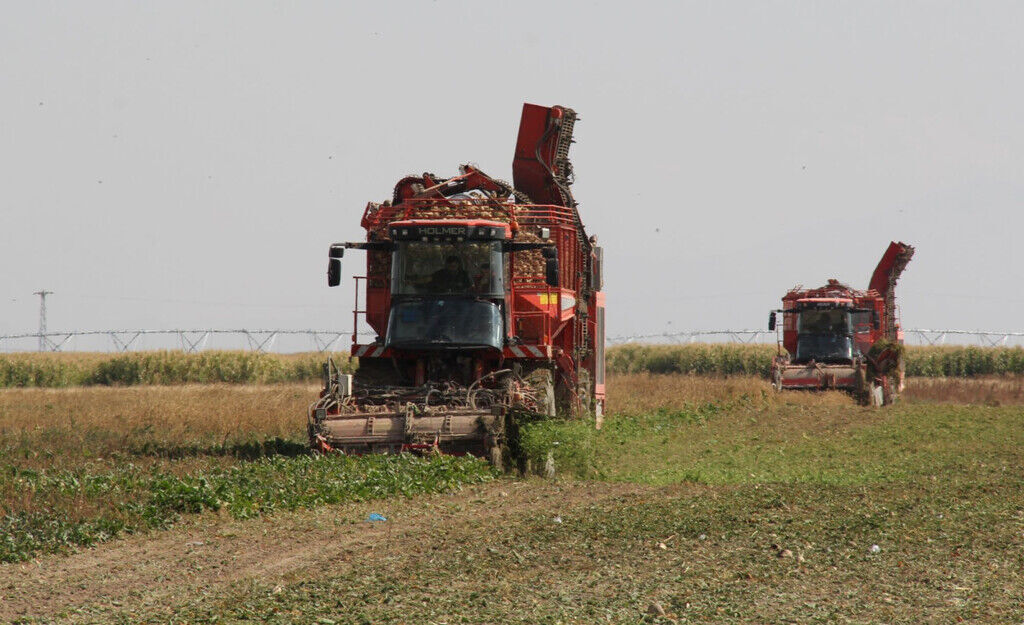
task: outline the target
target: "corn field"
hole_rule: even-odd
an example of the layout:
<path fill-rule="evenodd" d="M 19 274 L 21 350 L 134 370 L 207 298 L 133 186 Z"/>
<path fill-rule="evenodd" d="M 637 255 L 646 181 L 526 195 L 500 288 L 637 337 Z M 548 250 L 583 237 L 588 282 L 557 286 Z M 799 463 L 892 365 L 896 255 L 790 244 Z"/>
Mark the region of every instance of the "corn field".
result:
<path fill-rule="evenodd" d="M 114 355 L 93 353 L 77 354 L 0 354 L 0 387 L 58 387 L 104 385 L 155 385 L 225 383 L 254 383 L 258 384 L 309 381 L 319 379 L 325 355 L 317 353 L 286 355 L 233 351 L 212 351 L 193 354 L 171 351 L 154 351 Z M 334 355 L 335 362 L 344 370 L 350 371 L 354 365 L 345 354 Z"/>
<path fill-rule="evenodd" d="M 684 345 L 647 345 L 637 344 L 618 346 L 607 350 L 607 370 L 612 373 L 654 373 L 661 374 L 680 373 L 700 375 L 729 375 L 746 374 L 768 376 L 772 358 L 776 352 L 775 346 L 761 344 L 749 345 L 693 343 Z"/>
<path fill-rule="evenodd" d="M 21 387 L 41 387 L 159 385 L 219 383 L 254 384 L 315 381 L 319 379 L 324 356 L 318 353 L 282 355 L 234 351 L 214 351 L 191 354 L 173 351 L 154 351 L 113 355 L 100 353 L 26 354 L 0 354 L 0 388 Z M 755 375 L 767 378 L 776 349 L 773 345 L 695 344 L 681 345 L 622 345 L 607 350 L 607 370 L 614 374 L 639 373 L 708 375 Z M 1004 375 L 1024 375 L 1024 348 L 996 348 L 945 346 L 907 346 L 907 375 L 923 377 L 966 377 Z M 343 371 L 352 372 L 357 362 L 343 353 L 332 356 Z"/>
<path fill-rule="evenodd" d="M 681 373 L 701 375 L 726 375 L 749 374 L 767 377 L 777 347 L 770 345 L 704 344 L 681 345 L 623 345 L 608 350 L 607 371 L 614 373 Z M 1024 349 L 1019 347 L 1007 348 L 997 347 L 993 348 L 950 346 L 906 346 L 906 371 L 909 376 L 932 377 L 964 377 L 1024 374 Z"/>

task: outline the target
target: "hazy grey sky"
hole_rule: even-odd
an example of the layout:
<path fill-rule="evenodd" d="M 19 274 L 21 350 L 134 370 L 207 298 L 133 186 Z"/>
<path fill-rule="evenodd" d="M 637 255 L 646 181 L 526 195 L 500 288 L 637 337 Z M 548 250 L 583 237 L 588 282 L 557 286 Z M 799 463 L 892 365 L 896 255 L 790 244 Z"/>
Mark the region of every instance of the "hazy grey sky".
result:
<path fill-rule="evenodd" d="M 1024 329 L 1024 254 L 1017 246 L 1024 229 L 1024 37 L 1024 5 L 1012 2 L 752 2 L 266 3 L 246 2 L 4 2 L 0 31 L 0 334 L 36 329 L 37 289 L 50 288 L 50 328 L 350 327 L 352 285 L 328 290 L 324 279 L 327 243 L 362 238 L 358 221 L 367 200 L 385 200 L 397 178 L 414 171 L 453 174 L 462 162 L 475 162 L 491 175 L 508 178 L 522 102 L 569 105 L 578 111 L 575 189 L 588 229 L 606 247 L 609 335 L 683 329 L 761 327 L 786 288 L 836 277 L 862 288 L 889 239 L 901 239 L 918 247 L 898 292 L 906 327 Z M 351 254 L 345 272 L 362 273 L 363 257 Z"/>

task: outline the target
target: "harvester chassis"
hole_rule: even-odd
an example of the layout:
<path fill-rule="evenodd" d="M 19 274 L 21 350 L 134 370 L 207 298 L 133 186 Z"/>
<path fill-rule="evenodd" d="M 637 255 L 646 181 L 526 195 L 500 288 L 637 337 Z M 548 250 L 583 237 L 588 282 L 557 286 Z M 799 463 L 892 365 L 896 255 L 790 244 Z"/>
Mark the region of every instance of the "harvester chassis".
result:
<path fill-rule="evenodd" d="M 898 391 L 902 389 L 902 376 L 889 371 L 882 375 L 874 375 L 873 372 L 880 370 L 867 358 L 858 358 L 852 363 L 820 363 L 813 360 L 802 364 L 792 363 L 787 355 L 780 355 L 773 359 L 770 377 L 772 386 L 776 391 L 789 390 L 837 390 L 847 392 L 863 405 L 877 406 L 890 405 L 896 401 Z"/>
<path fill-rule="evenodd" d="M 329 358 L 324 367 L 324 388 L 319 399 L 308 406 L 307 425 L 311 448 L 320 453 L 339 452 L 350 455 L 411 452 L 420 454 L 439 453 L 455 455 L 470 454 L 487 458 L 500 470 L 509 459 L 508 429 L 517 415 L 552 417 L 556 411 L 552 369 L 540 365 L 525 372 L 520 366 L 494 371 L 466 386 L 450 381 L 411 386 L 378 383 L 382 375 L 368 367 L 367 383 L 360 383 L 359 376 L 343 375 Z"/>

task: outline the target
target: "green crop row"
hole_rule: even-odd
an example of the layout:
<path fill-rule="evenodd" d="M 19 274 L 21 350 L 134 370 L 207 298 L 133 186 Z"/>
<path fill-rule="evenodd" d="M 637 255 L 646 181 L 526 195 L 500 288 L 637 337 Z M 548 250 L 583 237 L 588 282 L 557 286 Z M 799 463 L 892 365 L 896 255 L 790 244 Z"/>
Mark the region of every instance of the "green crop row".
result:
<path fill-rule="evenodd" d="M 936 377 L 965 377 L 995 375 L 1024 375 L 1024 348 L 986 347 L 933 346 L 935 347 L 907 347 L 907 374 L 911 376 Z"/>
<path fill-rule="evenodd" d="M 742 374 L 768 376 L 772 358 L 776 352 L 775 345 L 752 345 L 693 343 L 682 345 L 655 345 L 635 344 L 618 346 L 607 350 L 607 371 L 614 373 L 653 373 L 662 374 L 679 373 L 701 375 L 737 375 Z"/>
<path fill-rule="evenodd" d="M 95 354 L 0 354 L 0 387 L 67 387 L 71 386 L 212 383 L 273 383 L 319 380 L 325 355 L 316 353 L 282 355 L 234 351 L 212 351 L 193 354 L 171 351 L 154 351 L 113 355 Z M 337 365 L 349 371 L 354 365 L 345 354 L 333 356 Z"/>
<path fill-rule="evenodd" d="M 607 351 L 607 371 L 614 373 L 680 373 L 702 375 L 727 375 L 750 374 L 767 377 L 777 348 L 773 345 L 699 344 L 671 345 L 637 345 L 618 346 Z M 1024 347 L 908 346 L 906 350 L 906 373 L 910 376 L 939 377 L 963 377 L 997 375 L 1024 375 Z"/>
<path fill-rule="evenodd" d="M 104 385 L 309 382 L 319 379 L 325 355 L 316 353 L 285 355 L 232 351 L 215 351 L 192 354 L 168 351 L 113 354 L 0 354 L 0 388 L 19 387 L 58 387 Z M 699 375 L 757 375 L 767 377 L 776 346 L 762 344 L 752 345 L 695 343 L 682 345 L 622 345 L 607 350 L 607 370 L 612 373 L 679 373 Z M 959 377 L 1024 374 L 1024 348 L 939 346 L 931 347 L 910 346 L 906 348 L 907 374 L 911 376 L 940 377 Z M 344 354 L 334 354 L 335 362 L 347 373 L 355 369 L 355 361 Z"/>
<path fill-rule="evenodd" d="M 9 466 L 0 470 L 0 493 L 5 494 L 0 517 L 0 562 L 22 561 L 38 554 L 89 545 L 126 533 L 149 528 L 167 528 L 183 515 L 222 510 L 234 518 L 250 518 L 282 510 L 307 509 L 330 504 L 458 490 L 463 484 L 480 483 L 494 478 L 494 472 L 486 462 L 472 457 L 437 456 L 423 459 L 412 455 L 352 457 L 334 454 L 326 456 L 277 457 L 184 475 L 154 470 L 144 471 L 129 464 L 107 473 L 91 474 L 86 471 L 32 471 Z M 81 515 L 82 508 L 96 512 Z"/>

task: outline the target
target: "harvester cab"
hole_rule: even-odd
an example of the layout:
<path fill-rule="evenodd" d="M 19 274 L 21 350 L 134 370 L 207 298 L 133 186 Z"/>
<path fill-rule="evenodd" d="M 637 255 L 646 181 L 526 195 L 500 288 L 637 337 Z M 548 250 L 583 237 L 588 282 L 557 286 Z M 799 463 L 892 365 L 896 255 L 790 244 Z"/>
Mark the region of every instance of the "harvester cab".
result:
<path fill-rule="evenodd" d="M 405 220 L 392 222 L 389 227 L 390 243 L 374 245 L 360 242 L 333 244 L 331 251 L 349 248 L 369 249 L 391 253 L 390 306 L 385 334 L 382 338 L 384 347 L 409 351 L 445 351 L 502 350 L 507 334 L 506 323 L 509 292 L 506 288 L 510 266 L 508 255 L 515 252 L 539 249 L 546 258 L 546 283 L 553 288 L 558 286 L 557 246 L 544 242 L 518 243 L 511 240 L 511 230 L 507 223 L 483 220 Z M 329 286 L 337 286 L 331 276 L 337 274 L 329 269 Z"/>
<path fill-rule="evenodd" d="M 861 349 L 871 344 L 870 333 L 879 329 L 880 321 L 878 311 L 867 308 L 856 308 L 851 298 L 803 298 L 797 300 L 792 309 L 771 311 L 769 322 L 769 331 L 776 331 L 776 313 L 795 315 L 796 325 L 796 349 L 790 360 L 798 365 L 813 362 L 835 364 L 852 362 L 863 355 Z"/>

